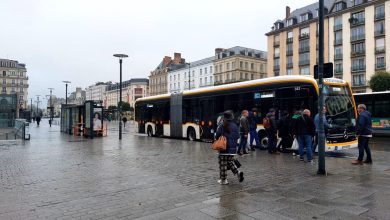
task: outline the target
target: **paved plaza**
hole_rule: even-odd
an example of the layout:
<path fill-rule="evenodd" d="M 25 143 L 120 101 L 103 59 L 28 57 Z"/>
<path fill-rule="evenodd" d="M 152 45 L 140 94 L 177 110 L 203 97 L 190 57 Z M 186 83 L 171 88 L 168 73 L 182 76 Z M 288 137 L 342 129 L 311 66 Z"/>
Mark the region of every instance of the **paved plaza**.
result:
<path fill-rule="evenodd" d="M 108 137 L 91 140 L 60 133 L 58 126 L 49 127 L 44 120 L 41 127 L 37 128 L 34 123 L 30 125 L 31 140 L 26 142 L 4 141 L 0 142 L 0 219 L 203 219 L 355 219 L 390 219 L 390 150 L 385 148 L 389 140 L 383 139 L 373 144 L 374 165 L 353 166 L 349 163 L 358 151 L 354 149 L 326 158 L 328 177 L 316 176 L 317 165 L 299 162 L 299 158 L 290 154 L 276 155 L 269 155 L 263 150 L 239 158 L 246 178 L 242 184 L 229 172 L 229 185 L 222 186 L 217 183 L 219 173 L 216 153 L 212 151 L 207 143 L 171 139 L 151 138 L 134 133 L 130 126 L 126 127 L 122 142 L 118 140 L 118 132 L 113 123 L 110 127 Z"/>

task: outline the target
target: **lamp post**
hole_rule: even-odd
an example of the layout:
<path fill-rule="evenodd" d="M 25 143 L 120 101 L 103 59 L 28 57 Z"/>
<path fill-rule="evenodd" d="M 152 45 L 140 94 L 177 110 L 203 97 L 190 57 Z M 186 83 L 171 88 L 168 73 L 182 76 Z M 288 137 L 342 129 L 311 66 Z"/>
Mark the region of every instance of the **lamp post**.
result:
<path fill-rule="evenodd" d="M 323 78 L 324 56 L 324 0 L 319 0 L 319 11 L 318 9 L 319 16 L 318 21 L 319 19 L 319 48 L 318 55 L 319 53 L 318 65 L 318 69 L 319 91 L 319 95 L 318 108 L 319 118 L 318 141 L 318 154 L 319 152 L 318 161 L 318 169 L 317 174 L 322 175 L 326 175 L 325 164 L 325 136 L 323 118 L 324 117 L 323 112 L 324 101 L 323 88 Z"/>
<path fill-rule="evenodd" d="M 188 75 L 189 79 L 188 84 L 188 90 L 192 89 L 191 88 L 191 63 L 186 63 L 189 67 L 189 74 Z"/>
<path fill-rule="evenodd" d="M 32 101 L 33 103 L 32 98 L 30 98 L 30 123 L 33 121 L 31 121 L 33 116 L 32 111 Z"/>
<path fill-rule="evenodd" d="M 122 122 L 121 118 L 122 110 L 122 59 L 128 57 L 128 55 L 124 54 L 115 54 L 112 56 L 119 58 L 120 70 L 120 74 L 119 91 L 119 101 L 118 105 L 119 109 L 119 140 L 123 139 L 122 138 Z"/>
<path fill-rule="evenodd" d="M 65 82 L 66 87 L 66 91 L 65 96 L 66 94 L 65 99 L 66 102 L 65 105 L 67 105 L 67 101 L 68 93 L 67 94 L 68 84 L 72 83 L 69 81 L 63 81 L 64 84 Z"/>
<path fill-rule="evenodd" d="M 50 91 L 50 102 L 49 100 L 50 107 L 49 105 L 50 109 L 50 115 L 49 124 L 51 128 L 53 117 L 53 113 L 52 98 L 52 91 L 55 89 L 53 88 L 48 88 Z"/>

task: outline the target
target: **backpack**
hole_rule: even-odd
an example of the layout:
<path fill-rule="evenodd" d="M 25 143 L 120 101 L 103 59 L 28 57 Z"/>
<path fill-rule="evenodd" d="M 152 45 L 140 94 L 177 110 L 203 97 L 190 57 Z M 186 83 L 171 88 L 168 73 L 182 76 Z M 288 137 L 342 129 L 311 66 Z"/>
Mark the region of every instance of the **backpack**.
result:
<path fill-rule="evenodd" d="M 271 127 L 271 123 L 269 118 L 268 117 L 264 117 L 263 120 L 263 124 L 264 128 L 266 128 L 267 129 Z"/>

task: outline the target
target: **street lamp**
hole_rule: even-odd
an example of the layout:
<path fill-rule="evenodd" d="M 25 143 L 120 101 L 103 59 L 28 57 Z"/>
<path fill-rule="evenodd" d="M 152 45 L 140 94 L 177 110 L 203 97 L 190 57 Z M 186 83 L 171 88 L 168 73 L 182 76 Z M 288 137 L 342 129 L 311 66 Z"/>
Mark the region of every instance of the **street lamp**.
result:
<path fill-rule="evenodd" d="M 50 108 L 49 106 L 50 110 L 50 117 L 49 122 L 51 128 L 53 117 L 53 113 L 52 98 L 52 91 L 55 89 L 53 88 L 48 88 L 50 91 Z"/>
<path fill-rule="evenodd" d="M 122 110 L 122 59 L 128 57 L 128 55 L 124 54 L 115 54 L 112 56 L 119 58 L 120 70 L 120 77 L 119 88 L 119 102 L 118 104 L 120 118 L 119 116 L 119 140 L 123 139 L 122 138 L 122 122 L 121 118 Z"/>
<path fill-rule="evenodd" d="M 39 115 L 39 106 L 38 108 L 39 104 L 40 101 L 39 100 L 40 95 L 36 95 L 37 97 L 37 102 L 36 100 L 37 104 L 37 113 L 36 117 L 40 116 Z"/>
<path fill-rule="evenodd" d="M 318 108 L 319 118 L 318 141 L 318 169 L 317 174 L 322 175 L 326 175 L 325 162 L 325 135 L 323 119 L 324 115 L 322 110 L 324 106 L 323 84 L 324 50 L 324 0 L 319 0 L 319 11 L 318 9 L 319 16 L 318 21 L 319 19 L 319 48 L 318 55 L 319 53 L 318 66 L 319 93 Z"/>
<path fill-rule="evenodd" d="M 72 83 L 69 81 L 63 81 L 64 84 L 65 82 L 66 88 L 66 95 L 65 100 L 66 98 L 65 102 L 66 101 L 65 105 L 67 105 L 67 101 L 68 93 L 67 94 L 68 84 Z"/>

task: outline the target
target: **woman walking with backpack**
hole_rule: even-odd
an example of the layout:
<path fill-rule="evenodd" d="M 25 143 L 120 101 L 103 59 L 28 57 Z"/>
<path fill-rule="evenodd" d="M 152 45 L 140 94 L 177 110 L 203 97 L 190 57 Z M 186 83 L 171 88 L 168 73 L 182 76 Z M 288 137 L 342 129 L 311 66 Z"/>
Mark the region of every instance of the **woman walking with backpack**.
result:
<path fill-rule="evenodd" d="M 233 121 L 234 117 L 232 111 L 225 111 L 223 117 L 223 125 L 218 126 L 215 137 L 217 141 L 223 135 L 226 139 L 226 150 L 219 151 L 219 156 L 220 180 L 217 181 L 222 185 L 228 185 L 227 176 L 227 170 L 229 169 L 239 178 L 239 182 L 244 181 L 243 172 L 238 170 L 236 166 L 240 166 L 239 162 L 233 158 L 235 157 L 237 150 L 237 141 L 239 138 L 239 134 L 237 125 Z"/>

